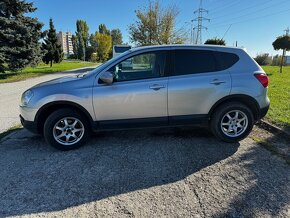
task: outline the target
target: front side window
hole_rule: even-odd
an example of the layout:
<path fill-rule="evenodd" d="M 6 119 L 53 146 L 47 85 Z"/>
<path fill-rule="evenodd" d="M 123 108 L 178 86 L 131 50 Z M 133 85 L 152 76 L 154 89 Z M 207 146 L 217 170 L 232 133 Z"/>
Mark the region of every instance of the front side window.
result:
<path fill-rule="evenodd" d="M 114 81 L 118 82 L 125 81 L 145 79 L 161 77 L 163 77 L 165 72 L 166 56 L 166 51 L 159 51 L 157 52 L 152 52 L 140 54 L 129 58 L 119 63 L 113 67 L 109 69 L 109 73 L 110 71 L 114 76 Z"/>
<path fill-rule="evenodd" d="M 216 61 L 214 55 L 212 51 L 200 50 L 176 50 L 175 53 L 175 75 L 183 75 L 199 73 L 211 72 L 216 71 Z"/>

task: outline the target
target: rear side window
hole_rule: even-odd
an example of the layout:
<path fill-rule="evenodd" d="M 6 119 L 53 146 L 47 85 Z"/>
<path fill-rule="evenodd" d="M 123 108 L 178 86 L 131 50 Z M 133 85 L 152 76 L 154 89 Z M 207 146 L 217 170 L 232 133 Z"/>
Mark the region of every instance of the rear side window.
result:
<path fill-rule="evenodd" d="M 231 67 L 236 63 L 240 60 L 239 59 L 238 55 L 232 53 L 224 52 L 215 52 L 217 60 L 217 61 L 219 64 L 218 68 L 220 68 L 217 70 L 225 70 Z"/>
<path fill-rule="evenodd" d="M 184 75 L 191 74 L 208 72 L 212 72 L 217 70 L 216 61 L 214 54 L 212 51 L 200 50 L 175 50 L 175 61 L 174 65 L 175 71 L 174 75 Z"/>

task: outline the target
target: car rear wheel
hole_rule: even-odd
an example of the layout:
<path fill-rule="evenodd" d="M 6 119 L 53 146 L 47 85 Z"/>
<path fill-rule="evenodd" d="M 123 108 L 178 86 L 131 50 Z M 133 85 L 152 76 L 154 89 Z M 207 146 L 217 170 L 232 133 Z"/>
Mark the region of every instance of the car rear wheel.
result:
<path fill-rule="evenodd" d="M 89 133 L 89 126 L 84 116 L 73 110 L 69 109 L 61 109 L 52 113 L 47 119 L 44 125 L 44 136 L 47 142 L 52 146 L 59 150 L 65 151 L 74 149 L 78 148 L 84 144 L 88 137 Z"/>
<path fill-rule="evenodd" d="M 220 139 L 226 142 L 236 142 L 241 140 L 248 136 L 252 129 L 254 123 L 254 119 L 252 111 L 245 105 L 241 103 L 235 102 L 231 102 L 222 105 L 217 108 L 212 116 L 210 124 L 211 130 L 214 135 Z"/>

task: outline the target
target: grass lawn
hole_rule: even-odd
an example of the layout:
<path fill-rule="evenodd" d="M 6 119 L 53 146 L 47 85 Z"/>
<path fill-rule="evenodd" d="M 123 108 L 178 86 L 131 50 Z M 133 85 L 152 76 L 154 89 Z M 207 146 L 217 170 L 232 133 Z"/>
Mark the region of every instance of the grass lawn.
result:
<path fill-rule="evenodd" d="M 271 102 L 270 109 L 266 117 L 267 120 L 281 127 L 286 128 L 290 131 L 290 66 L 284 67 L 281 75 L 279 72 L 279 67 L 273 66 L 263 66 L 263 68 L 269 76 L 270 83 L 269 84 L 269 97 Z"/>
<path fill-rule="evenodd" d="M 41 64 L 35 68 L 29 67 L 25 68 L 22 72 L 16 72 L 18 73 L 12 72 L 7 72 L 4 74 L 0 74 L 0 83 L 4 83 L 13 82 L 29 78 L 35 77 L 46 74 L 51 73 L 74 69 L 78 68 L 91 66 L 96 65 L 98 64 L 90 62 L 72 61 L 64 61 L 58 64 L 53 64 L 52 68 L 50 66 L 45 64 Z"/>

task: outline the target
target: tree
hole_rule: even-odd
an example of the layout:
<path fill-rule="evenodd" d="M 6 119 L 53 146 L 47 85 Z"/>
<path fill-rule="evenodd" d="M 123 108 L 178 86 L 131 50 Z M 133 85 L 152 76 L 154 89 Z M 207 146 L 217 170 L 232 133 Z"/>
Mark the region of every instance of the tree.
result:
<path fill-rule="evenodd" d="M 104 61 L 108 59 L 110 52 L 112 48 L 111 46 L 112 44 L 112 40 L 111 36 L 106 34 L 102 34 L 98 32 L 96 32 L 95 35 L 95 44 L 97 45 L 97 49 L 96 49 L 98 57 L 98 58 L 100 61 Z"/>
<path fill-rule="evenodd" d="M 26 15 L 36 10 L 32 3 L 28 3 L 22 0 L 1 0 L 0 5 L 0 72 L 4 73 L 6 69 L 7 70 L 15 71 L 20 70 L 29 65 L 36 65 L 41 59 L 41 46 L 39 42 L 42 36 L 41 29 L 43 25 L 39 22 L 37 18 L 32 18 Z"/>
<path fill-rule="evenodd" d="M 76 22 L 76 26 L 77 30 L 76 33 L 76 37 L 77 43 L 76 41 L 77 49 L 77 57 L 82 60 L 85 59 L 85 52 L 88 46 L 89 36 L 89 28 L 86 22 L 86 21 L 81 20 L 77 20 Z"/>
<path fill-rule="evenodd" d="M 73 34 L 71 40 L 72 40 L 73 54 L 74 52 L 73 58 L 79 59 L 78 58 L 78 41 L 76 36 L 74 35 Z"/>
<path fill-rule="evenodd" d="M 99 33 L 103 34 L 110 35 L 110 30 L 108 29 L 107 28 L 105 24 L 100 24 L 99 27 Z"/>
<path fill-rule="evenodd" d="M 282 60 L 281 58 L 280 67 L 280 73 L 282 73 L 282 67 L 284 63 L 284 60 L 285 52 L 290 50 L 290 36 L 286 35 L 282 36 L 277 37 L 277 39 L 272 43 L 273 47 L 275 50 L 279 50 L 282 49 L 283 51 Z"/>
<path fill-rule="evenodd" d="M 122 35 L 121 30 L 119 29 L 114 29 L 111 31 L 112 43 L 113 47 L 115 45 L 119 45 L 123 44 Z"/>
<path fill-rule="evenodd" d="M 206 40 L 207 41 L 203 44 L 221 45 L 225 46 L 226 45 L 225 40 L 217 38 L 217 37 L 214 38 Z"/>
<path fill-rule="evenodd" d="M 182 35 L 181 31 L 177 31 L 175 27 L 175 21 L 176 17 L 179 13 L 178 9 L 174 6 L 170 6 L 165 8 L 162 8 L 159 0 L 153 2 L 150 1 L 148 7 L 146 7 L 142 10 L 136 10 L 137 21 L 129 26 L 129 32 L 131 41 L 138 45 L 148 45 L 167 44 L 171 44 L 184 43 L 185 39 Z"/>
<path fill-rule="evenodd" d="M 270 58 L 268 53 L 263 53 L 265 54 L 259 54 L 254 58 L 257 63 L 262 66 L 263 65 L 269 65 L 271 62 L 271 58 Z"/>
<path fill-rule="evenodd" d="M 50 67 L 52 67 L 52 63 L 60 63 L 63 59 L 63 51 L 61 46 L 58 42 L 56 32 L 52 19 L 50 17 L 49 25 L 49 29 L 46 37 L 45 38 L 43 43 L 42 46 L 44 52 L 43 61 L 44 62 L 47 64 L 51 63 L 50 64 Z"/>

